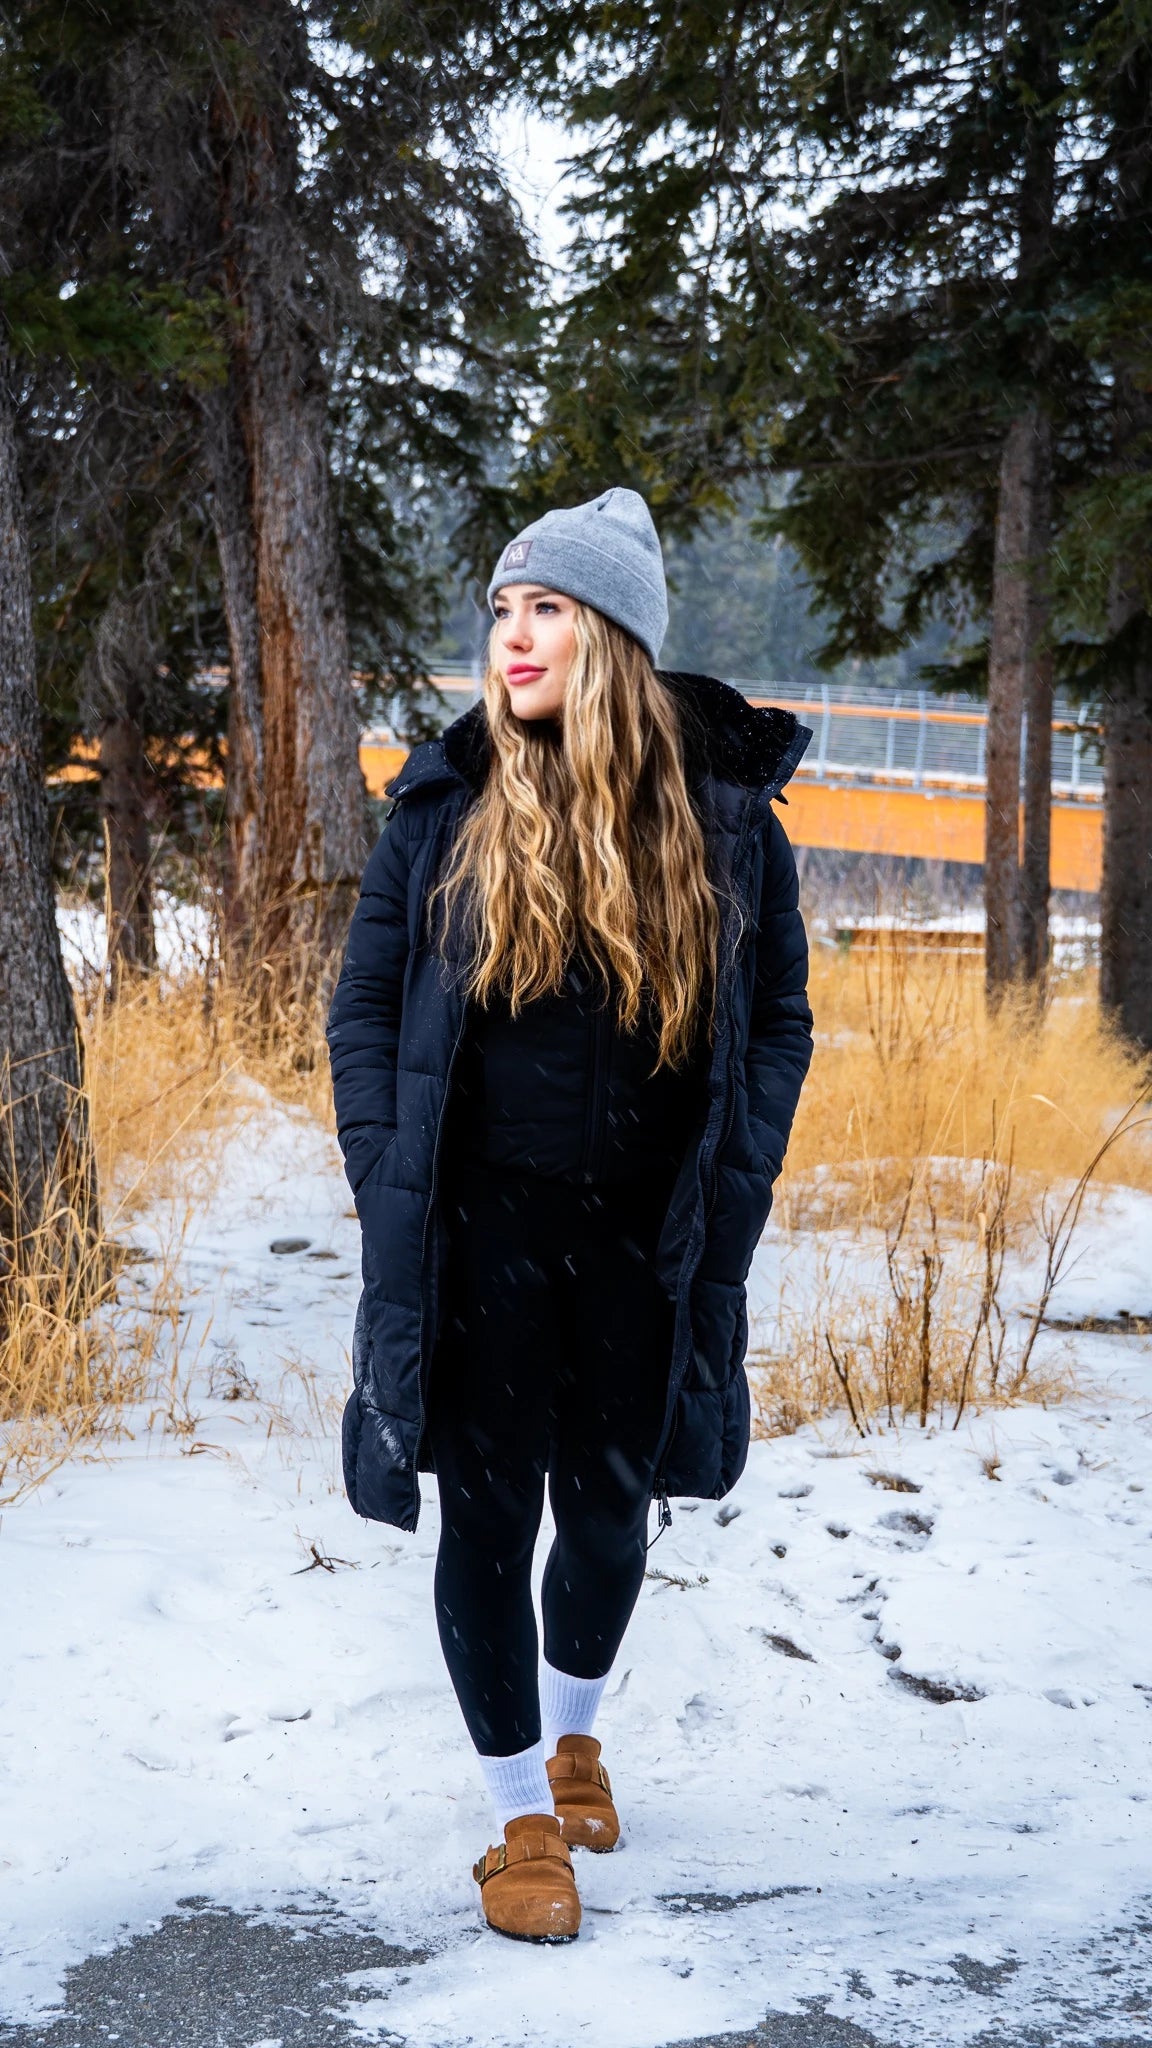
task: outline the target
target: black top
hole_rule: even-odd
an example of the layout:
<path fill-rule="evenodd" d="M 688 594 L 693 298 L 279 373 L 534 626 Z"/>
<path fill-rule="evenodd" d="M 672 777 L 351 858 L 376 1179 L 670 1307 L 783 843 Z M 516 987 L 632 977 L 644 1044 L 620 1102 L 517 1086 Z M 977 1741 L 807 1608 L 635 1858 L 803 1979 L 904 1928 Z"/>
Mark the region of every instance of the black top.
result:
<path fill-rule="evenodd" d="M 588 1184 L 614 1183 L 651 1176 L 672 1178 L 704 1118 L 708 1058 L 703 1030 L 688 1064 L 675 1070 L 655 1067 L 659 1041 L 658 1012 L 646 1001 L 635 1032 L 621 1032 L 616 1018 L 616 989 L 607 999 L 602 976 L 579 960 L 570 965 L 561 992 L 525 1003 L 514 1020 L 506 999 L 495 997 L 485 1009 L 470 1001 L 453 1076 L 448 1139 L 452 1155 L 472 1162 Z"/>

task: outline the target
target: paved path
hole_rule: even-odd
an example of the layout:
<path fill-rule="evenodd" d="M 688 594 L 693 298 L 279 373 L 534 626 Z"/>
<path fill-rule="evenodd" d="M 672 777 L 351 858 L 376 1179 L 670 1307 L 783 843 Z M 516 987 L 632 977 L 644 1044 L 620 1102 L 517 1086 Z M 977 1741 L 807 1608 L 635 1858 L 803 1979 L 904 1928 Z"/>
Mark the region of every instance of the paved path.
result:
<path fill-rule="evenodd" d="M 301 1911 L 261 1920 L 191 1897 L 158 1925 L 109 1953 L 90 1957 L 68 1972 L 63 2010 L 44 2023 L 0 2024 L 0 2048 L 186 2048 L 364 2048 L 368 2036 L 354 2024 L 355 2005 L 379 1995 L 374 1989 L 349 1987 L 349 1974 L 380 1969 L 418 1969 L 426 1958 L 330 1917 Z M 1101 1989 L 1098 2005 L 1056 2000 L 1061 2019 L 1036 2028 L 1012 2023 L 1010 1964 L 989 1968 L 961 1955 L 950 1965 L 972 1998 L 979 2022 L 968 2048 L 1145 2048 L 1152 2042 L 1152 1908 L 1078 1953 L 1092 1955 L 1090 1973 Z M 669 2044 L 669 2048 L 921 2048 L 923 2028 L 909 2028 L 902 2038 L 882 2037 L 823 2010 L 821 2001 L 809 2001 L 800 2014 L 769 2014 L 753 2031 Z M 377 2037 L 399 2048 L 402 2036 Z"/>

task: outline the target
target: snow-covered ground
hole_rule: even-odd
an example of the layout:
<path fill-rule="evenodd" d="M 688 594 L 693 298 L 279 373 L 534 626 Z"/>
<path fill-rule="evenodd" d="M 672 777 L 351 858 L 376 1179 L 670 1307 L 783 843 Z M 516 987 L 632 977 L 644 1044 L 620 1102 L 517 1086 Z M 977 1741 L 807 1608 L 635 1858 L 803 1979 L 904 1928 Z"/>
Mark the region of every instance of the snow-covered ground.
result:
<path fill-rule="evenodd" d="M 754 1446 L 747 1474 L 726 1506 L 684 1503 L 661 1541 L 604 1707 L 602 1737 L 626 1822 L 624 1849 L 578 1862 L 586 1915 L 581 1941 L 559 1952 L 513 1946 L 482 1930 L 470 1866 L 490 1837 L 484 1801 L 439 1658 L 430 1597 L 438 1512 L 431 1482 L 415 1537 L 357 1522 L 339 1493 L 335 1431 L 357 1285 L 357 1232 L 331 1140 L 301 1117 L 263 1105 L 231 1142 L 215 1191 L 187 1227 L 177 1435 L 158 1408 L 97 1460 L 72 1463 L 3 1517 L 0 1534 L 3 1636 L 0 1725 L 0 2020 L 52 2009 L 66 1965 L 155 1924 L 191 1894 L 242 1911 L 272 1911 L 321 1901 L 430 1960 L 375 1974 L 353 2015 L 366 2036 L 424 2047 L 645 2047 L 739 2027 L 814 2000 L 887 2041 L 955 2043 L 1030 2024 L 1036 2041 L 1081 2038 L 1052 2023 L 1056 1996 L 1115 2014 L 1111 2037 L 1141 2038 L 1126 1969 L 1101 1976 L 1086 1951 L 1152 1890 L 1152 1344 L 1135 1337 L 1046 1338 L 1076 1345 L 1088 1390 L 1076 1403 L 968 1419 L 957 1432 L 908 1428 L 864 1445 L 837 1425 Z M 1093 1211 L 1066 1304 L 1084 1312 L 1152 1309 L 1152 1199 L 1111 1194 Z M 770 1234 L 758 1258 L 757 1294 L 770 1298 L 779 1248 Z M 139 1242 L 167 1243 L 173 1219 L 158 1211 Z"/>
<path fill-rule="evenodd" d="M 943 952 L 950 950 L 946 942 L 951 935 L 961 950 L 969 950 L 963 941 L 973 942 L 971 950 L 977 950 L 985 930 L 985 913 L 980 907 L 933 916 L 881 913 L 839 918 L 831 922 L 825 916 L 811 919 L 812 934 L 827 943 L 873 933 L 904 934 L 913 944 L 918 935 L 934 940 Z M 1101 926 L 1098 919 L 1053 912 L 1049 921 L 1053 966 L 1069 971 L 1082 969 L 1098 957 Z"/>
<path fill-rule="evenodd" d="M 157 962 L 167 977 L 178 979 L 183 972 L 200 973 L 212 957 L 215 942 L 211 918 L 203 906 L 182 902 L 162 889 L 156 893 L 153 915 Z M 107 932 L 104 905 L 89 898 L 57 906 L 57 922 L 66 969 L 75 983 L 82 984 L 98 980 L 106 968 Z"/>

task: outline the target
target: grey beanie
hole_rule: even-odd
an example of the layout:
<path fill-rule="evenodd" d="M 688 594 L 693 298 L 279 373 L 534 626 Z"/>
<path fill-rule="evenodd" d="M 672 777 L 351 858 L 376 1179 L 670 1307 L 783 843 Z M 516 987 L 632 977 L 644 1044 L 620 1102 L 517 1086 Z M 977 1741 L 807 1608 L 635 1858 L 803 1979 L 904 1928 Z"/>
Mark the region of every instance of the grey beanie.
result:
<path fill-rule="evenodd" d="M 506 585 L 531 582 L 587 603 L 634 636 L 655 664 L 668 624 L 667 592 L 660 542 L 647 506 L 639 494 L 627 488 L 612 488 L 584 505 L 550 511 L 529 525 L 505 548 L 486 592 L 491 609 L 496 592 Z"/>

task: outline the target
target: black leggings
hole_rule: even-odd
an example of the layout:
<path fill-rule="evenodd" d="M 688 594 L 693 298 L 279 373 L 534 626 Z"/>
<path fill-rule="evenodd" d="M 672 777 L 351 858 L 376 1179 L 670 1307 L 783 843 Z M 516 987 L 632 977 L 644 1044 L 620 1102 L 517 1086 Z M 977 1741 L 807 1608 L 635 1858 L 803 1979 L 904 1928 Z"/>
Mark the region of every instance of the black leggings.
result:
<path fill-rule="evenodd" d="M 442 1336 L 433 1365 L 428 1427 L 441 1501 L 442 1526 L 435 1580 L 437 1622 L 448 1669 L 472 1739 L 482 1755 L 511 1756 L 540 1740 L 537 1632 L 531 1597 L 531 1567 L 547 1483 L 557 1534 L 545 1568 L 542 1596 L 545 1657 L 552 1666 L 576 1677 L 597 1678 L 609 1671 L 642 1585 L 654 1461 L 666 1405 L 674 1310 L 653 1269 L 652 1256 L 671 1192 L 666 1181 L 597 1188 L 459 1164 L 452 1171 L 444 1204 L 448 1233 L 447 1295 Z"/>

